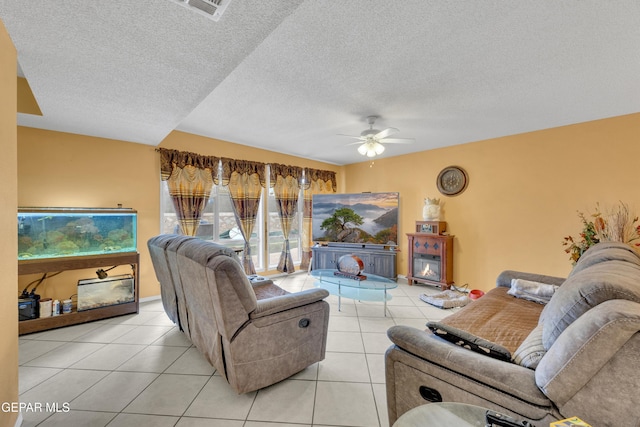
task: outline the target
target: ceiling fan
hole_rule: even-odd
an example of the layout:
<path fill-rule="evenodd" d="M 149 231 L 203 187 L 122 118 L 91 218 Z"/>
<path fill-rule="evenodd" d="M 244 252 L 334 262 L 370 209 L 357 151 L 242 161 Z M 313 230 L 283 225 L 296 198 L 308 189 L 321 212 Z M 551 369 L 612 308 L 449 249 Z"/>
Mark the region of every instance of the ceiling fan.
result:
<path fill-rule="evenodd" d="M 359 141 L 348 145 L 361 144 L 358 148 L 359 153 L 368 157 L 374 157 L 383 153 L 385 149 L 383 144 L 392 143 L 411 143 L 415 141 L 413 138 L 387 138 L 399 132 L 398 128 L 387 128 L 381 131 L 373 128 L 373 126 L 378 116 L 368 116 L 367 121 L 370 127 L 364 131 L 358 136 L 339 134 L 340 135 L 358 139 Z"/>

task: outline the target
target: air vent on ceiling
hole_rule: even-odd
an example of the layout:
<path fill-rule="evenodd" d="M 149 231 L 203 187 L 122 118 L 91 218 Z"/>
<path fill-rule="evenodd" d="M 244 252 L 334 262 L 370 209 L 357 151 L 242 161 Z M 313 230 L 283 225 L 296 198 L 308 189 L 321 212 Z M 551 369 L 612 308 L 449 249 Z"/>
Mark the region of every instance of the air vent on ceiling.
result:
<path fill-rule="evenodd" d="M 170 0 L 190 9 L 217 22 L 231 1 L 232 0 Z"/>

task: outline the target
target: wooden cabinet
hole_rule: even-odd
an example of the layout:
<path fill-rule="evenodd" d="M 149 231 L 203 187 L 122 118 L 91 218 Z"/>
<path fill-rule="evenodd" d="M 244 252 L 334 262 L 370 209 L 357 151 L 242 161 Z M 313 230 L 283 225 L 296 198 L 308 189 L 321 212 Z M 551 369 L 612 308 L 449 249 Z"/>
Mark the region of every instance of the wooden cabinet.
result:
<path fill-rule="evenodd" d="M 54 258 L 26 260 L 18 261 L 18 274 L 22 275 L 82 269 L 105 267 L 131 264 L 134 283 L 134 301 L 120 304 L 97 308 L 79 312 L 75 308 L 73 312 L 56 316 L 19 321 L 19 334 L 21 335 L 66 326 L 132 313 L 137 313 L 139 308 L 139 286 L 138 282 L 139 268 L 139 255 L 136 251 L 128 253 L 123 253 L 65 258 L 58 259 Z"/>
<path fill-rule="evenodd" d="M 407 234 L 408 240 L 408 260 L 407 279 L 410 285 L 417 282 L 421 283 L 439 285 L 443 290 L 449 288 L 453 282 L 453 236 L 447 236 L 422 233 L 413 233 Z"/>
<path fill-rule="evenodd" d="M 317 245 L 312 248 L 312 270 L 327 269 L 337 269 L 337 263 L 339 258 L 344 255 L 356 255 L 364 262 L 364 273 L 374 274 L 394 280 L 396 280 L 397 275 L 396 262 L 396 249 L 383 246 L 368 245 L 340 246 L 323 246 Z"/>

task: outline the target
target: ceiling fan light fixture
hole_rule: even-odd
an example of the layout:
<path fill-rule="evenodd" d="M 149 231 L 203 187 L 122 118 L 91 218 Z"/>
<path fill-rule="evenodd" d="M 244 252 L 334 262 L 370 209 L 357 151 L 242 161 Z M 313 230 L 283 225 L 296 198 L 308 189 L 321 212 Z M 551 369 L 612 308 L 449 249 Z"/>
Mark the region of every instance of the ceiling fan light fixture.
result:
<path fill-rule="evenodd" d="M 374 157 L 383 153 L 385 149 L 384 145 L 376 141 L 368 141 L 358 146 L 358 152 L 362 155 L 369 157 Z"/>
<path fill-rule="evenodd" d="M 385 150 L 384 143 L 394 143 L 413 142 L 413 139 L 397 138 L 387 138 L 399 132 L 398 128 L 388 127 L 381 131 L 373 128 L 374 123 L 378 117 L 376 116 L 368 116 L 367 120 L 369 124 L 370 128 L 361 132 L 359 136 L 338 134 L 344 136 L 348 136 L 360 140 L 360 144 L 357 149 L 361 155 L 371 158 L 382 154 Z M 356 142 L 352 144 L 359 144 Z"/>

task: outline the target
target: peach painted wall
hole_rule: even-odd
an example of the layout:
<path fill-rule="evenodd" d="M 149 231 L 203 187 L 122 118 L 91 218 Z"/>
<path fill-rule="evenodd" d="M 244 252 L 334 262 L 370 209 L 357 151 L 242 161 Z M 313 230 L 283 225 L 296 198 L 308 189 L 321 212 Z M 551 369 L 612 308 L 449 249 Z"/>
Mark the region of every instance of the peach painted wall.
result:
<path fill-rule="evenodd" d="M 113 207 L 119 204 L 138 210 L 138 250 L 140 254 L 140 294 L 141 298 L 159 295 L 159 288 L 145 242 L 159 232 L 160 222 L 159 199 L 160 191 L 159 156 L 154 147 L 140 144 L 30 128 L 18 127 L 18 194 L 20 206 Z M 250 147 L 174 131 L 161 143 L 163 147 L 213 155 L 266 162 L 274 162 L 334 170 L 340 169 L 334 166 Z M 48 297 L 67 298 L 74 293 L 78 279 L 95 277 L 94 270 L 68 271 L 44 282 L 38 292 Z M 19 289 L 39 276 L 20 276 Z M 131 272 L 127 266 L 113 271 L 114 274 Z"/>
<path fill-rule="evenodd" d="M 2 286 L 0 286 L 0 353 L 0 402 L 3 406 L 0 412 L 0 426 L 14 426 L 19 414 L 6 410 L 5 405 L 18 402 L 18 318 L 15 287 L 11 285 L 17 281 L 17 265 L 16 261 L 17 239 L 8 237 L 16 234 L 17 185 L 17 145 L 16 122 L 17 86 L 16 82 L 17 54 L 3 23 L 0 19 L 0 148 L 3 160 L 0 169 L 0 230 L 3 242 L 0 246 L 0 270 L 2 274 Z"/>
<path fill-rule="evenodd" d="M 405 275 L 407 271 L 407 241 L 405 233 L 412 232 L 416 220 L 421 220 L 424 197 L 440 197 L 444 202 L 443 217 L 454 237 L 454 279 L 456 284 L 487 290 L 494 286 L 496 277 L 502 270 L 511 269 L 563 276 L 569 273 L 571 265 L 561 243 L 564 235 L 576 235 L 582 229 L 576 211 L 591 212 L 598 201 L 603 208 L 623 201 L 640 214 L 637 168 L 640 157 L 640 113 L 472 143 L 385 159 L 348 165 L 345 170 L 346 192 L 374 191 L 399 191 L 401 203 L 399 274 Z M 437 174 L 450 164 L 463 167 L 469 173 L 469 185 L 465 192 L 455 197 L 442 197 L 436 187 Z"/>
<path fill-rule="evenodd" d="M 145 244 L 147 239 L 158 232 L 159 226 L 159 174 L 154 147 L 133 143 L 23 127 L 18 127 L 18 197 L 20 206 L 57 207 L 116 207 L 120 204 L 138 211 L 138 249 L 140 253 L 140 296 L 145 297 L 158 294 L 159 290 Z M 94 270 L 69 271 L 47 280 L 38 288 L 38 293 L 47 297 L 65 299 L 76 292 L 75 287 L 79 278 L 96 278 Z M 21 276 L 19 285 L 23 286 L 37 276 Z M 130 267 L 122 267 L 112 273 L 131 273 Z"/>
<path fill-rule="evenodd" d="M 17 77 L 17 112 L 34 115 L 43 115 L 36 100 L 31 90 L 30 86 L 28 82 L 25 78 L 21 77 Z"/>

